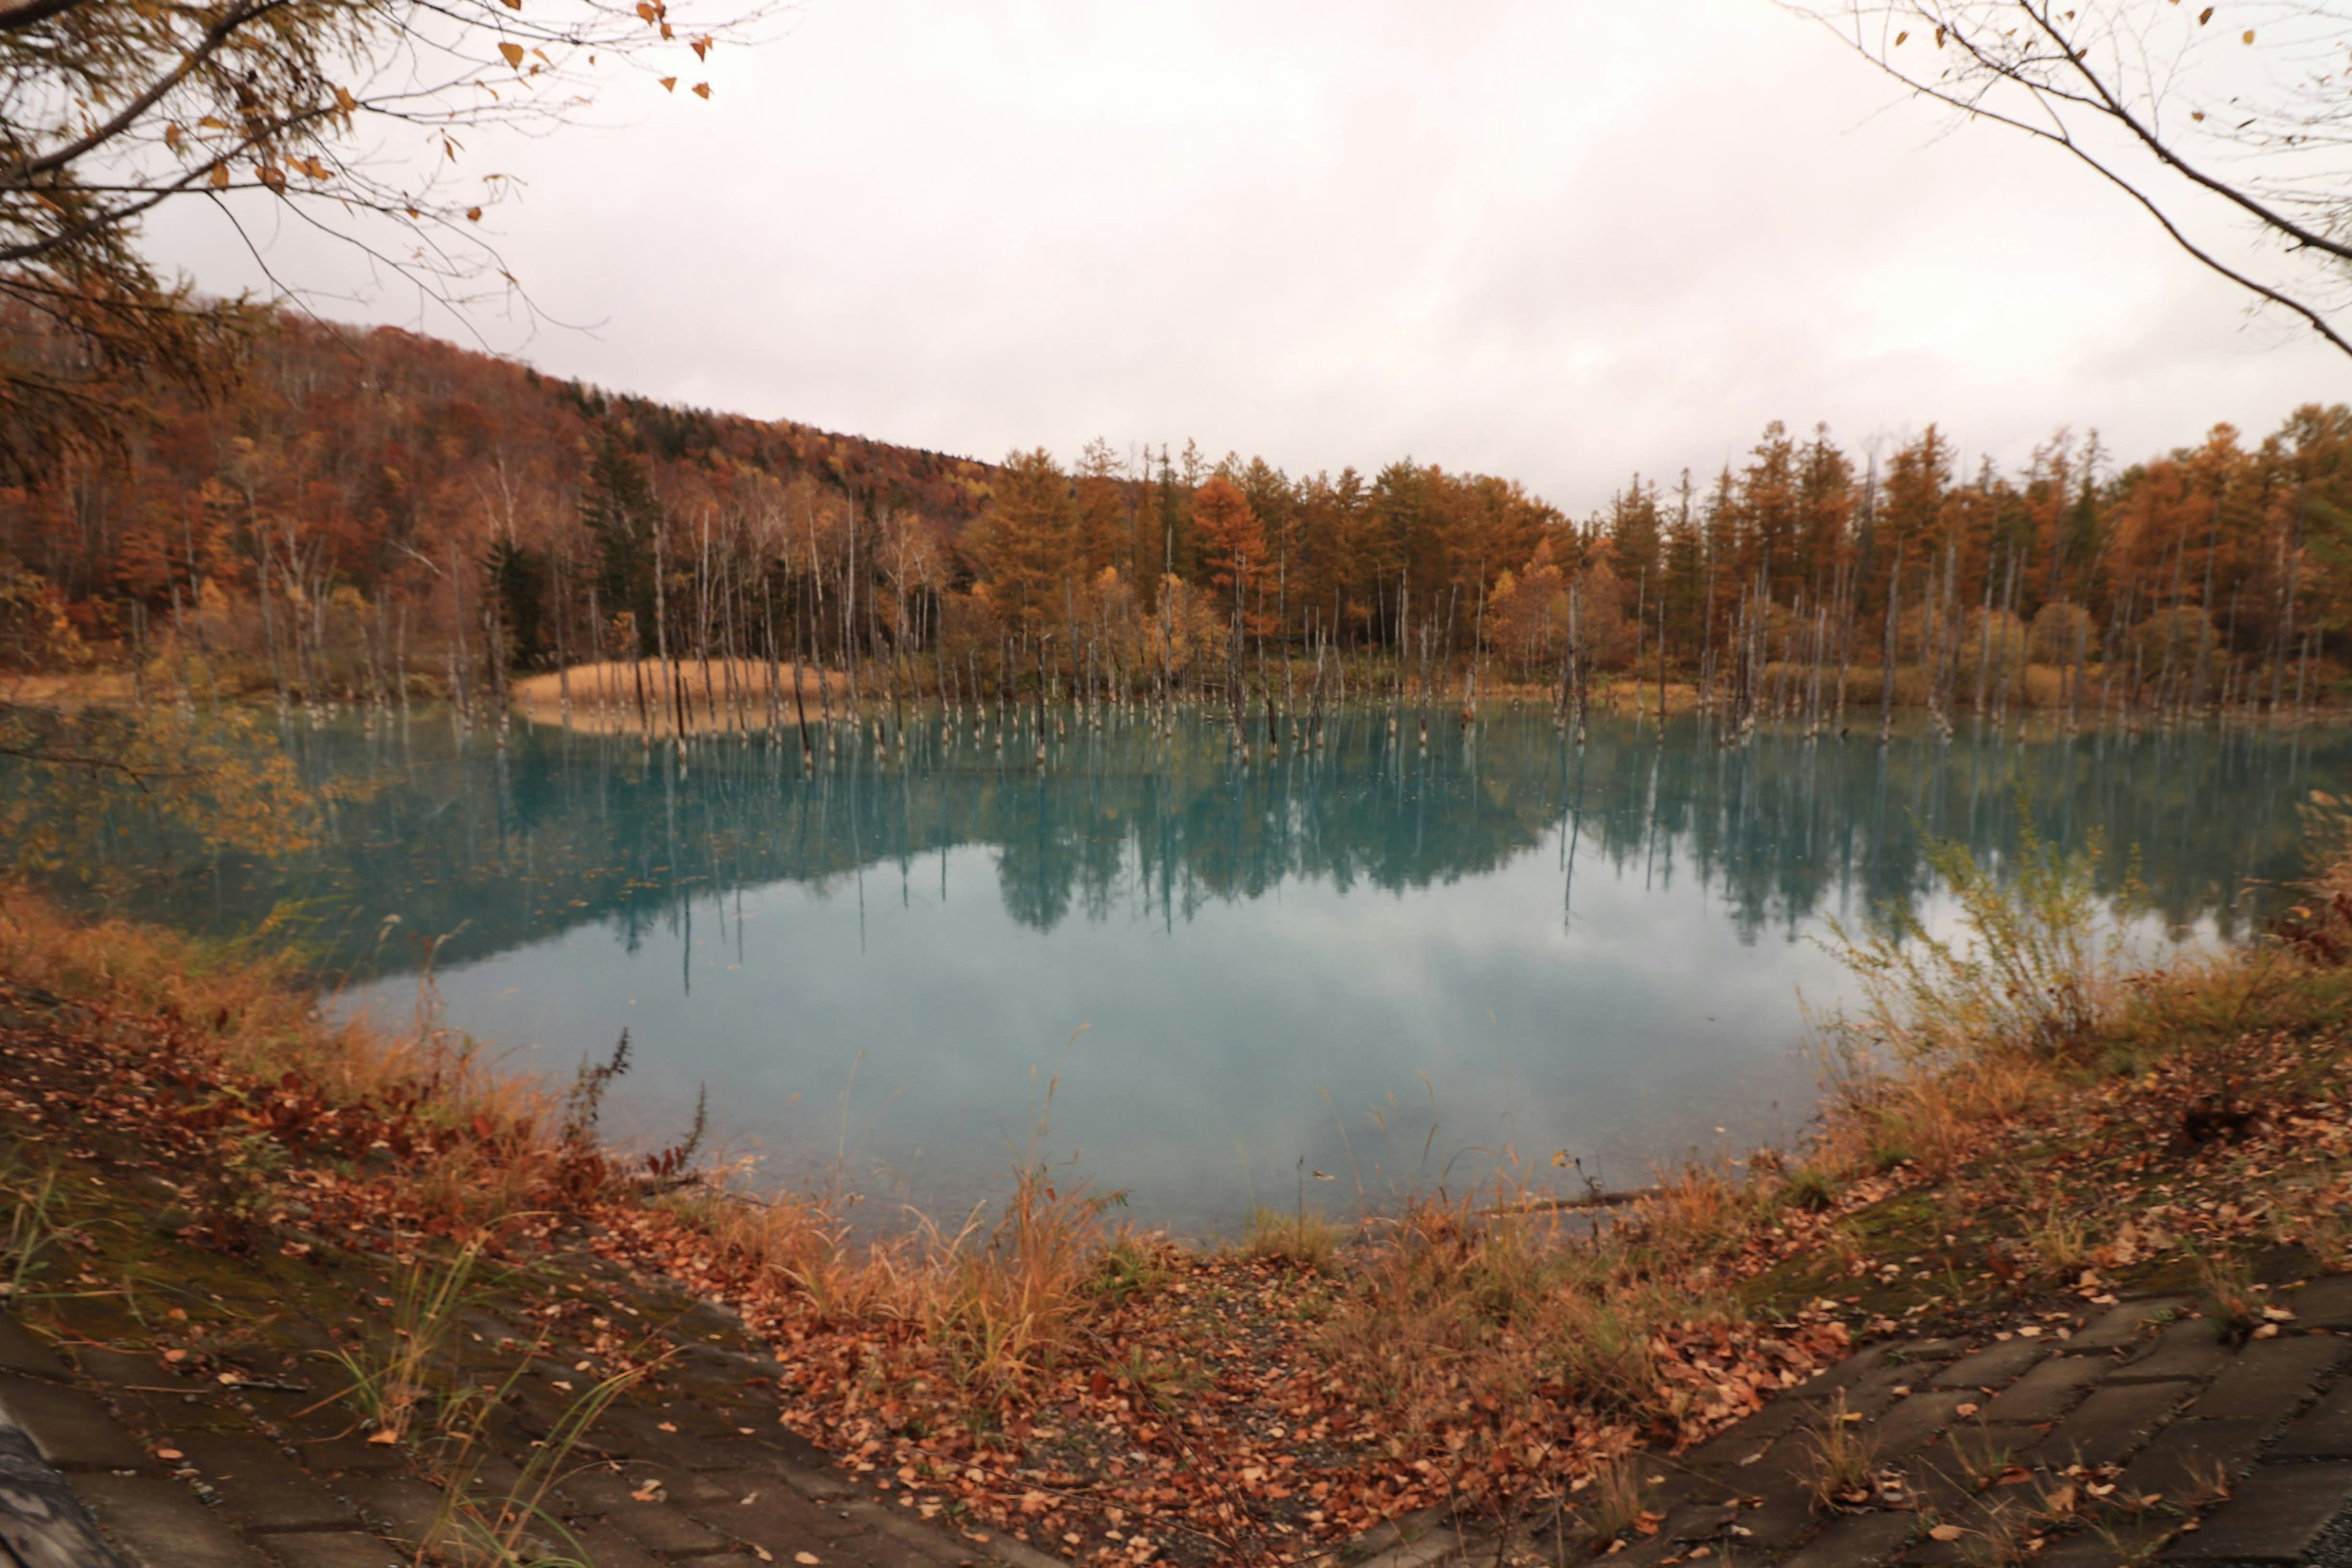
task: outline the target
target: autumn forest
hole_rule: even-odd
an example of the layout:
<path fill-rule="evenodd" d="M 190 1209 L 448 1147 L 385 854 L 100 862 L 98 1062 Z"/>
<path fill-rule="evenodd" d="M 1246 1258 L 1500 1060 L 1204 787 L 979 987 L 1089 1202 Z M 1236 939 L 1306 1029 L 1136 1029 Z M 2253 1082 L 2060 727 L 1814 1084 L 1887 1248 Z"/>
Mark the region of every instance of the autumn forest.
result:
<path fill-rule="evenodd" d="M 1192 699 L 1232 710 L 1413 694 L 1473 709 L 1487 693 L 1705 707 L 1734 719 L 1794 714 L 1815 727 L 1915 706 L 1932 712 L 2299 710 L 2333 695 L 2352 629 L 2352 409 L 2310 405 L 2259 438 L 2223 426 L 2165 454 L 2109 454 L 2092 434 L 2055 431 L 2021 468 L 1962 465 L 1955 437 L 1930 424 L 1903 443 L 1857 453 L 1825 427 L 1769 426 L 1719 471 L 1632 477 L 1601 511 L 1573 518 L 1510 480 L 1412 460 L 1293 478 L 1261 458 L 1094 441 L 1067 467 L 1041 447 L 993 464 L 605 393 L 393 329 L 359 333 L 280 316 L 257 336 L 227 396 L 162 395 L 119 447 L 81 451 L 0 499 L 1 657 L 16 668 L 127 673 L 139 689 L 256 693 L 307 704 L 443 696 L 501 708 L 515 680 L 596 661 L 700 660 L 706 685 L 627 695 L 645 728 L 694 727 L 693 703 L 773 720 L 835 699 L 835 682 L 794 691 L 789 671 L 833 670 L 869 695 L 961 701 L 1048 689 L 1069 700 Z"/>

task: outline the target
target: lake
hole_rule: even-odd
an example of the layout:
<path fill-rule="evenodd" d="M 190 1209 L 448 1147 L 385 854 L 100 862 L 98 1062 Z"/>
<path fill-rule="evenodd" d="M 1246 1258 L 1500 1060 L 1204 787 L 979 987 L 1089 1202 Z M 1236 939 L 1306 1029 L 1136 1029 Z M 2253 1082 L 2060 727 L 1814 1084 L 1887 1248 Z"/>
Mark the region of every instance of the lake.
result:
<path fill-rule="evenodd" d="M 2134 857 L 2164 922 L 2212 935 L 2242 934 L 2299 868 L 2298 800 L 2347 776 L 2346 731 L 2200 731 L 2032 738 L 1900 732 L 1890 745 L 1764 731 L 1731 747 L 1695 718 L 1655 730 L 1604 719 L 1580 748 L 1540 714 L 1496 714 L 1468 736 L 1439 724 L 1426 751 L 1369 711 L 1334 719 L 1326 747 L 1237 766 L 1219 726 L 1183 721 L 1171 738 L 1125 718 L 1054 741 L 1048 766 L 927 727 L 902 764 L 852 749 L 804 777 L 796 749 L 711 740 L 677 757 L 631 740 L 518 723 L 507 745 L 425 714 L 284 731 L 306 776 L 357 784 L 315 848 L 275 859 L 117 852 L 138 868 L 112 897 L 145 916 L 215 932 L 291 913 L 333 975 L 332 1006 L 407 1025 L 429 954 L 436 1006 L 509 1063 L 564 1077 L 629 1029 L 635 1065 L 613 1096 L 608 1130 L 648 1146 L 676 1135 L 706 1088 L 714 1139 L 772 1182 L 843 1181 L 887 1224 L 902 1202 L 952 1217 L 1027 1147 L 1056 1074 L 1044 1152 L 1127 1199 L 1134 1217 L 1189 1233 L 1234 1233 L 1255 1204 L 1336 1207 L 1561 1152 L 1606 1184 L 1638 1184 L 1660 1161 L 1737 1153 L 1802 1135 L 1817 1092 L 1803 1013 L 1849 994 L 1842 969 L 1815 939 L 1886 902 L 1942 910 L 1923 846 L 1939 836 L 1997 858 L 2015 849 L 2023 810 L 2057 844 L 2105 834 L 2112 878 Z"/>

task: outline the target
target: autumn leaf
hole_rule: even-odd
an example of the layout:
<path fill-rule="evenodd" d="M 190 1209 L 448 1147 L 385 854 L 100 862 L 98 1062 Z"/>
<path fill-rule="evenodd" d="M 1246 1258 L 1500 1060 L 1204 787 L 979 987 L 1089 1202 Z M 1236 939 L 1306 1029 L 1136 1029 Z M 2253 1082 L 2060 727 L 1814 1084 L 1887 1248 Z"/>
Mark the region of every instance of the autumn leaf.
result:
<path fill-rule="evenodd" d="M 710 96 L 711 89 L 708 82 L 698 82 L 694 84 L 690 90 L 699 97 L 707 100 Z"/>
<path fill-rule="evenodd" d="M 510 68 L 520 68 L 525 58 L 525 51 L 521 45 L 509 41 L 501 41 L 499 46 L 499 52 Z"/>
<path fill-rule="evenodd" d="M 709 37 L 704 36 L 691 41 L 690 46 L 698 60 L 705 58 L 713 42 Z"/>
<path fill-rule="evenodd" d="M 2249 28 L 2242 36 L 2242 43 L 2248 46 L 2252 45 L 2255 39 L 2255 30 Z"/>
<path fill-rule="evenodd" d="M 666 91 L 673 91 L 678 79 L 673 76 L 660 79 L 660 84 Z"/>
<path fill-rule="evenodd" d="M 1958 1541 L 1964 1532 L 1958 1526 L 1948 1524 L 1940 1524 L 1936 1526 L 1928 1532 L 1931 1539 L 1940 1542 L 1949 1542 Z"/>
<path fill-rule="evenodd" d="M 2200 14 L 2198 17 L 2198 25 L 2203 26 L 2209 23 L 2214 12 L 2214 7 L 2207 6 Z"/>
<path fill-rule="evenodd" d="M 466 216 L 469 222 L 478 222 L 482 215 L 482 208 L 478 206 L 473 206 L 467 210 Z"/>

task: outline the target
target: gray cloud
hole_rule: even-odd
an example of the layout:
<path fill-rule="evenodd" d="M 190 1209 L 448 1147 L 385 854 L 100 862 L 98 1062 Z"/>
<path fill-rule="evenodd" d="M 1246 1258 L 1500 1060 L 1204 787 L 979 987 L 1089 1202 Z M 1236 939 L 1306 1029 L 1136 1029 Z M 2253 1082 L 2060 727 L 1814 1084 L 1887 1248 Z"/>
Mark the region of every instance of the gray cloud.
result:
<path fill-rule="evenodd" d="M 552 371 L 649 394 L 986 457 L 1040 442 L 1069 455 L 1092 435 L 1256 451 L 1296 471 L 1412 456 L 1516 476 L 1573 510 L 1593 506 L 1630 470 L 1706 469 L 1747 448 L 1766 419 L 1825 420 L 1847 441 L 1940 420 L 1973 451 L 2016 459 L 2059 425 L 2096 426 L 2125 457 L 2193 440 L 2216 419 L 2263 431 L 2297 402 L 2347 395 L 2347 365 L 2282 325 L 2245 322 L 2240 296 L 2168 247 L 2143 216 L 2047 151 L 1985 131 L 1957 132 L 1765 0 L 1655 0 L 1638 7 L 1547 4 L 1097 6 L 1058 0 L 970 7 L 929 0 L 814 0 L 791 35 L 764 50 L 713 55 L 709 105 L 627 83 L 605 108 L 629 124 L 472 153 L 525 180 L 524 198 L 496 215 L 510 261 L 551 316 L 600 323 L 589 333 L 477 319 L 484 337 Z M 215 222 L 192 212 L 158 228 L 159 247 L 215 288 L 249 282 L 252 268 Z M 293 275 L 336 275 L 348 262 L 289 236 L 278 253 Z M 352 312 L 417 325 L 414 302 L 394 290 Z"/>

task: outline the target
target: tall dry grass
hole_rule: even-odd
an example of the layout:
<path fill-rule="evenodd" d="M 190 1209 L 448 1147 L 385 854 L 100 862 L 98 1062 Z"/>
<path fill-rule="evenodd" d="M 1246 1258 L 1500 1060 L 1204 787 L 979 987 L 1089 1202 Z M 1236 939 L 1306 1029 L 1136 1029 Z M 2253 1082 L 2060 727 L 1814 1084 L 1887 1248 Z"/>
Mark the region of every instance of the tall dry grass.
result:
<path fill-rule="evenodd" d="M 124 1039 L 165 1031 L 174 1049 L 206 1057 L 227 1078 L 256 1085 L 299 1084 L 307 1100 L 396 1120 L 433 1144 L 435 1157 L 417 1169 L 418 1192 L 429 1211 L 474 1222 L 528 1210 L 565 1180 L 559 1098 L 536 1078 L 502 1071 L 468 1037 L 439 1026 L 424 1008 L 414 1029 L 392 1033 L 363 1021 L 334 1022 L 325 1016 L 293 951 L 272 948 L 269 925 L 238 942 L 207 941 L 118 919 L 75 920 L 27 888 L 0 888 L 0 972 L 13 984 L 98 1009 L 101 1032 Z"/>

